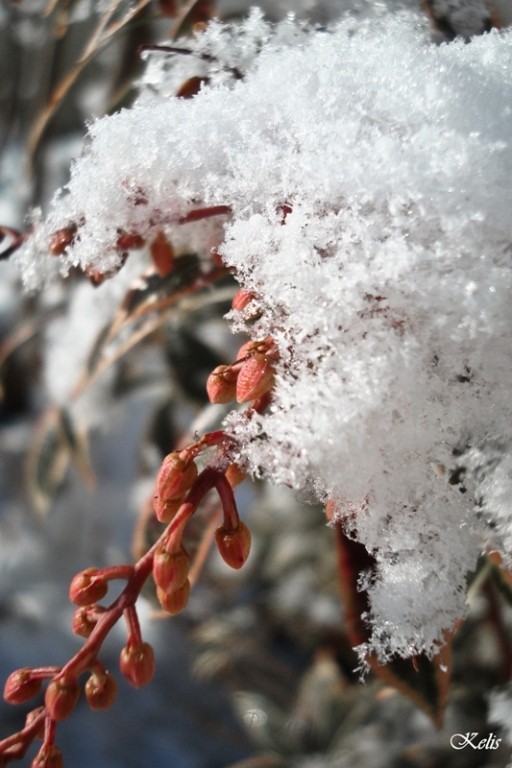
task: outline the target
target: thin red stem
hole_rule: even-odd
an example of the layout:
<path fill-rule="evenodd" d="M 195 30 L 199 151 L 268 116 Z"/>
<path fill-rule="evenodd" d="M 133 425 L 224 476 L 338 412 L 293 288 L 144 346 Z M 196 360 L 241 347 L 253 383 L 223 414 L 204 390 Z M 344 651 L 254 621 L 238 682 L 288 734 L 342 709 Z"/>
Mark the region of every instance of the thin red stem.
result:
<path fill-rule="evenodd" d="M 44 743 L 47 745 L 52 745 L 55 743 L 56 733 L 56 721 L 52 718 L 47 716 L 45 722 L 45 726 Z"/>
<path fill-rule="evenodd" d="M 219 206 L 214 206 L 197 209 L 189 211 L 188 213 L 178 219 L 178 224 L 184 224 L 220 215 L 226 215 L 231 213 L 232 211 L 231 207 L 226 205 L 217 205 Z"/>
<path fill-rule="evenodd" d="M 98 574 L 103 580 L 107 581 L 119 579 L 129 579 L 133 572 L 134 568 L 133 564 L 123 564 L 105 568 L 99 569 Z"/>
<path fill-rule="evenodd" d="M 34 668 L 30 670 L 30 675 L 31 679 L 38 680 L 43 680 L 48 679 L 54 677 L 59 674 L 61 667 L 57 666 L 53 666 L 51 667 L 44 667 Z"/>
<path fill-rule="evenodd" d="M 238 528 L 240 522 L 233 490 L 230 484 L 223 473 L 219 473 L 215 482 L 215 486 L 221 501 L 224 514 L 224 526 L 232 530 Z"/>
<path fill-rule="evenodd" d="M 128 645 L 135 645 L 139 646 L 142 642 L 140 625 L 135 605 L 130 605 L 124 610 L 124 615 L 128 628 Z"/>

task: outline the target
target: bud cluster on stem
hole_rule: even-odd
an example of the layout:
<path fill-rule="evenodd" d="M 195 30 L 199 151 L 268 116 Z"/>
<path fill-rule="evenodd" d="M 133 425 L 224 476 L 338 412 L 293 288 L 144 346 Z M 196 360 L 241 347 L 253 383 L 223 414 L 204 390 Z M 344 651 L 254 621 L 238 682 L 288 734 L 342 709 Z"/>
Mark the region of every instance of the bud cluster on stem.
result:
<path fill-rule="evenodd" d="M 216 367 L 209 376 L 207 382 L 207 393 L 211 402 L 215 404 L 224 404 L 236 399 L 238 403 L 243 403 L 256 400 L 271 391 L 274 383 L 275 365 L 278 356 L 276 347 L 271 338 L 267 336 L 264 340 L 249 341 L 240 348 L 235 363 L 228 365 L 221 365 Z"/>
<path fill-rule="evenodd" d="M 76 574 L 70 582 L 69 597 L 76 606 L 72 622 L 73 632 L 85 639 L 81 649 L 62 667 L 21 668 L 12 673 L 5 683 L 4 699 L 13 704 L 23 704 L 39 694 L 43 681 L 48 681 L 44 695 L 44 706 L 36 706 L 29 715 L 24 730 L 0 742 L 0 765 L 22 756 L 35 738 L 43 738 L 43 744 L 32 764 L 32 768 L 62 767 L 62 755 L 54 743 L 57 724 L 71 715 L 79 699 L 81 690 L 80 676 L 88 674 L 83 686 L 86 701 L 91 709 L 97 711 L 107 709 L 115 700 L 118 687 L 113 676 L 98 659 L 102 644 L 112 628 L 123 615 L 126 620 L 129 635 L 119 657 L 119 671 L 131 685 L 138 688 L 150 682 L 155 672 L 155 657 L 151 645 L 143 640 L 135 603 L 146 581 L 152 574 L 160 606 L 169 614 L 179 613 L 187 604 L 191 587 L 190 577 L 191 559 L 183 543 L 183 536 L 187 523 L 210 490 L 217 490 L 224 514 L 224 519 L 215 536 L 217 547 L 225 562 L 234 568 L 240 568 L 249 556 L 250 534 L 246 524 L 240 521 L 232 488 L 242 478 L 243 472 L 235 463 L 228 463 L 233 447 L 232 441 L 221 430 L 205 434 L 200 440 L 164 458 L 156 483 L 157 497 L 160 506 L 175 504 L 177 508 L 160 537 L 135 565 L 120 565 L 103 568 L 89 567 Z M 112 579 L 126 579 L 126 586 L 110 605 L 99 605 L 97 601 L 105 597 Z M 200 453 L 213 448 L 217 449 L 211 465 L 198 472 L 195 460 Z"/>
<path fill-rule="evenodd" d="M 118 229 L 116 238 L 112 245 L 112 250 L 117 251 L 119 257 L 117 266 L 110 270 L 106 271 L 92 267 L 86 267 L 85 272 L 93 285 L 97 286 L 115 274 L 123 265 L 128 257 L 130 251 L 141 249 L 149 242 L 149 253 L 155 269 L 159 276 L 165 277 L 172 272 L 174 265 L 174 248 L 162 229 L 142 233 L 136 230 L 130 231 Z M 47 246 L 50 253 L 54 256 L 61 257 L 65 255 L 67 250 L 74 246 L 79 237 L 80 228 L 84 225 L 86 219 L 82 219 L 79 223 L 71 222 L 66 226 L 54 231 L 49 238 Z M 173 214 L 165 216 L 160 212 L 160 216 L 163 224 L 176 225 L 181 225 L 231 213 L 231 208 L 226 205 L 220 205 L 193 209 L 185 214 Z M 133 206 L 139 206 L 148 203 L 142 189 L 133 200 Z M 21 244 L 23 238 L 19 238 L 16 248 Z M 7 229 L 0 227 L 0 233 Z"/>

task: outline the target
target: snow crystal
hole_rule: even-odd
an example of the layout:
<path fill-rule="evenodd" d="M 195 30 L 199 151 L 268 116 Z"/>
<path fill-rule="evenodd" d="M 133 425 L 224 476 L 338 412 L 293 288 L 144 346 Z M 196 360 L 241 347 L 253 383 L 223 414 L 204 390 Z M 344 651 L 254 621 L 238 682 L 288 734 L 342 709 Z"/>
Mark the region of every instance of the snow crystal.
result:
<path fill-rule="evenodd" d="M 226 425 L 239 442 L 241 460 L 256 474 L 336 502 L 336 519 L 376 557 L 376 571 L 369 587 L 370 648 L 384 658 L 390 653 L 435 652 L 436 643 L 464 610 L 465 579 L 489 537 L 490 519 L 503 545 L 512 546 L 510 461 L 504 458 L 499 470 L 487 454 L 509 456 L 512 439 L 512 412 L 509 390 L 512 373 L 511 233 L 512 33 L 496 31 L 465 44 L 433 45 L 429 29 L 416 13 L 387 13 L 364 19 L 350 15 L 327 29 L 307 29 L 287 20 L 273 28 L 256 12 L 239 28 L 213 24 L 194 44 L 203 55 L 200 74 L 213 74 L 193 100 L 172 98 L 176 75 L 190 77 L 190 60 L 151 61 L 138 105 L 91 125 L 86 153 L 75 163 L 69 184 L 20 256 L 28 283 L 52 233 L 74 221 L 79 230 L 61 261 L 65 269 L 74 264 L 108 271 L 120 259 L 115 247 L 119 230 L 150 236 L 154 228 L 166 228 L 174 238 L 180 217 L 196 206 L 229 205 L 233 214 L 225 221 L 221 253 L 243 287 L 257 293 L 262 317 L 247 330 L 255 337 L 273 336 L 280 353 L 273 404 L 267 413 L 249 420 L 234 411 Z"/>

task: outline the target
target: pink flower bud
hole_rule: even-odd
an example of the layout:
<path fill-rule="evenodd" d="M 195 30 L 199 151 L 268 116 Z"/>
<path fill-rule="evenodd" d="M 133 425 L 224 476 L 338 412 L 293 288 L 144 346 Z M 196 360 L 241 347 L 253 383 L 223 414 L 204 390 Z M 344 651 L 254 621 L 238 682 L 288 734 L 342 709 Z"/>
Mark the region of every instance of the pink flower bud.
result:
<path fill-rule="evenodd" d="M 46 690 L 45 697 L 45 703 L 49 714 L 51 718 L 57 721 L 63 720 L 69 716 L 75 707 L 79 697 L 80 690 L 77 680 L 73 678 L 66 679 L 57 677 L 50 682 Z"/>
<path fill-rule="evenodd" d="M 182 611 L 187 605 L 190 593 L 191 585 L 188 579 L 177 589 L 170 592 L 166 592 L 159 587 L 157 589 L 157 597 L 163 609 L 171 615 L 175 615 Z"/>
<path fill-rule="evenodd" d="M 96 602 L 104 597 L 108 590 L 107 582 L 102 578 L 101 573 L 97 568 L 91 567 L 80 572 L 74 576 L 70 584 L 69 593 L 70 600 L 78 606 L 88 606 Z"/>
<path fill-rule="evenodd" d="M 211 403 L 216 404 L 223 404 L 234 400 L 236 393 L 236 384 L 238 373 L 231 366 L 225 365 L 220 365 L 214 369 L 207 379 L 206 387 L 207 393 Z"/>
<path fill-rule="evenodd" d="M 240 521 L 237 527 L 233 529 L 222 526 L 217 529 L 215 536 L 217 546 L 219 553 L 227 565 L 235 569 L 240 569 L 246 561 L 249 555 L 251 544 L 251 534 L 246 524 Z"/>
<path fill-rule="evenodd" d="M 164 592 L 168 593 L 179 589 L 187 580 L 190 568 L 190 557 L 182 545 L 181 548 L 174 552 L 169 552 L 164 548 L 157 550 L 154 557 L 153 566 L 153 577 L 156 585 Z"/>
<path fill-rule="evenodd" d="M 117 684 L 114 678 L 109 672 L 103 671 L 94 671 L 88 679 L 85 685 L 85 695 L 90 708 L 96 711 L 108 709 L 113 703 L 116 697 L 117 691 Z"/>
<path fill-rule="evenodd" d="M 141 687 L 150 682 L 154 675 L 155 667 L 154 653 L 150 644 L 146 643 L 134 644 L 128 643 L 122 650 L 120 656 L 120 670 L 122 674 L 131 685 L 137 688 Z"/>
<path fill-rule="evenodd" d="M 11 673 L 7 679 L 4 688 L 3 696 L 6 701 L 11 704 L 20 704 L 29 700 L 39 693 L 41 686 L 41 680 L 35 679 L 32 675 L 32 669 L 28 667 L 17 670 Z"/>
<path fill-rule="evenodd" d="M 250 401 L 258 398 L 270 390 L 274 382 L 274 370 L 273 366 L 266 356 L 259 353 L 257 353 L 245 361 L 240 370 L 237 381 L 236 390 L 236 398 L 239 403 Z"/>
<path fill-rule="evenodd" d="M 157 495 L 162 503 L 169 500 L 176 501 L 183 498 L 196 480 L 198 472 L 195 462 L 188 458 L 179 455 L 185 452 L 174 451 L 166 456 L 163 461 L 157 477 Z"/>
<path fill-rule="evenodd" d="M 64 764 L 61 751 L 53 744 L 43 744 L 40 750 L 34 759 L 31 764 L 31 768 L 63 768 Z"/>

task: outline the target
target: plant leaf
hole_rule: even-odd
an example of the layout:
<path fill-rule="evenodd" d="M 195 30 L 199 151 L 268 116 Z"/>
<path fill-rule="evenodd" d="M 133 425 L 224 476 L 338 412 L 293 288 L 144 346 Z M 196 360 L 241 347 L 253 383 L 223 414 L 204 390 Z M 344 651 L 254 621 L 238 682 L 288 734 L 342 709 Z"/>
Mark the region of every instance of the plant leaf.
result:
<path fill-rule="evenodd" d="M 54 500 L 63 483 L 70 464 L 73 463 L 86 482 L 90 484 L 94 483 L 94 474 L 89 461 L 85 437 L 77 431 L 68 410 L 59 408 L 52 408 L 46 412 L 37 429 L 28 458 L 27 466 L 28 486 L 31 499 L 37 511 L 42 514 L 46 513 Z"/>

